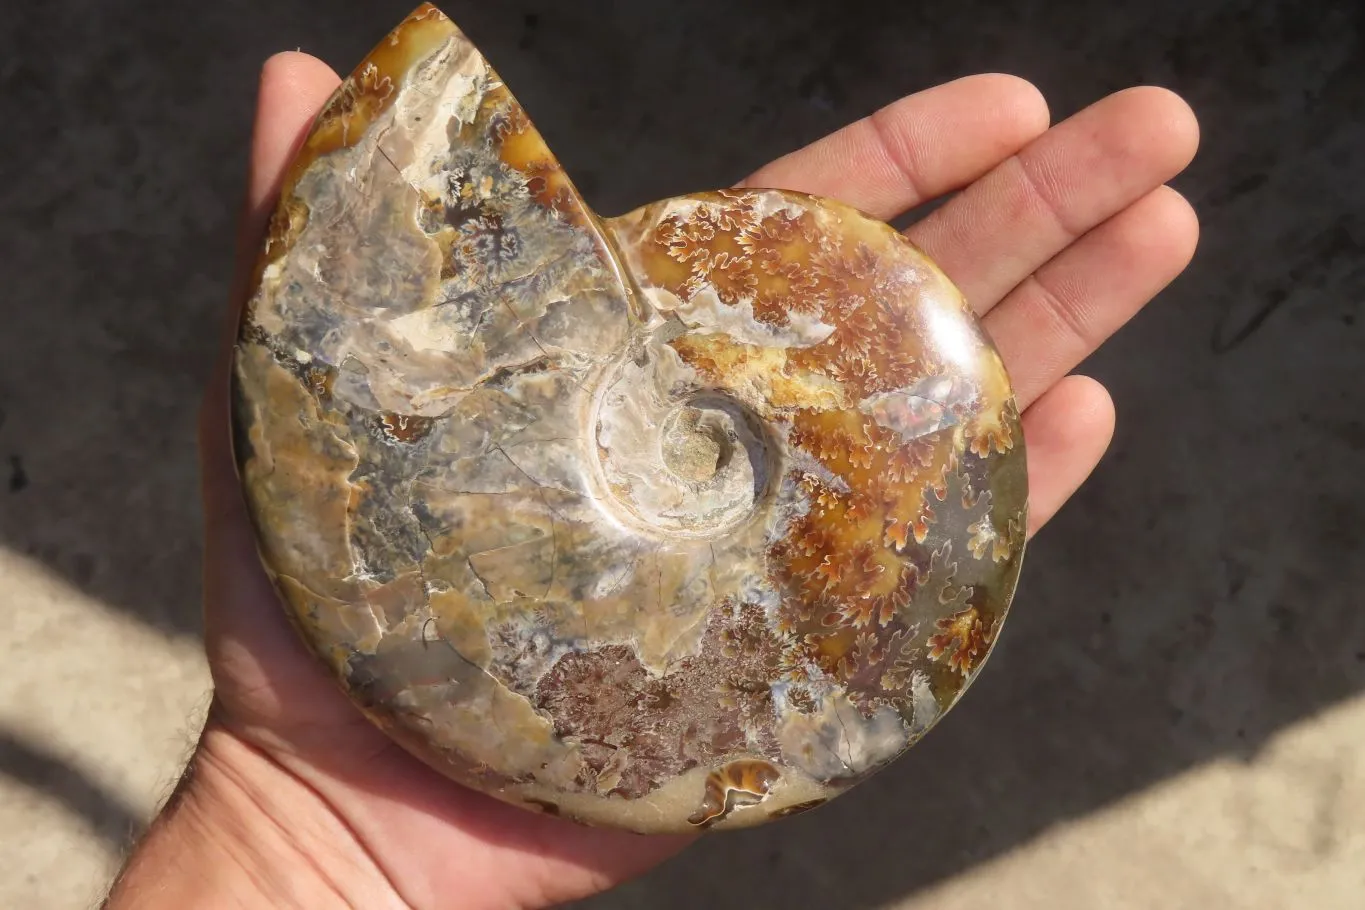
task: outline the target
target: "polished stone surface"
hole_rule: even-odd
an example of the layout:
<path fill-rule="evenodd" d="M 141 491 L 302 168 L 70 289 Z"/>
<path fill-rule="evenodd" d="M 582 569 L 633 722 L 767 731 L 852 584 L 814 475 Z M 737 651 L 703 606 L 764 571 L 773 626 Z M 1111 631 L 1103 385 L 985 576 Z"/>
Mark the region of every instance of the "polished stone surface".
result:
<path fill-rule="evenodd" d="M 1177 89 L 1195 104 L 1205 128 L 1202 152 L 1177 185 L 1198 207 L 1205 233 L 1192 270 L 1079 369 L 1104 381 L 1118 403 L 1118 438 L 1095 476 L 1031 544 L 1020 606 L 966 704 L 892 767 L 818 812 L 705 841 L 634 884 L 584 904 L 598 910 L 784 907 L 788 910 L 959 910 L 1009 899 L 1013 910 L 1148 910 L 1153 907 L 1357 908 L 1365 846 L 1365 659 L 1360 658 L 1364 486 L 1359 372 L 1365 279 L 1358 252 L 1365 183 L 1356 178 L 1365 137 L 1365 12 L 1340 3 L 1232 0 L 1144 4 L 823 2 L 694 0 L 661 17 L 655 4 L 505 0 L 446 7 L 499 67 L 594 207 L 613 212 L 700 186 L 718 186 L 901 95 L 973 71 L 1015 72 L 1038 83 L 1058 120 L 1107 91 L 1148 80 Z M 7 132 L 0 225 L 8 329 L 0 338 L 0 638 L 0 907 L 89 910 L 125 845 L 169 791 L 193 739 L 208 683 L 200 652 L 199 525 L 194 417 L 223 316 L 258 66 L 273 50 L 300 47 L 344 68 L 410 9 L 402 0 L 115 4 L 77 0 L 67 4 L 16 4 L 0 37 Z M 669 78 L 630 78 L 662 64 Z"/>
<path fill-rule="evenodd" d="M 451 777 L 533 810 L 646 832 L 750 825 L 813 808 L 884 767 L 933 726 L 977 674 L 1000 632 L 1022 564 L 1027 493 L 1024 445 L 1008 376 L 964 299 L 938 268 L 894 230 L 834 201 L 763 189 L 678 196 L 609 220 L 591 212 L 500 78 L 449 18 L 423 5 L 369 55 L 328 104 L 289 172 L 258 268 L 236 355 L 237 457 L 266 562 L 302 635 L 369 715 L 407 747 Z"/>

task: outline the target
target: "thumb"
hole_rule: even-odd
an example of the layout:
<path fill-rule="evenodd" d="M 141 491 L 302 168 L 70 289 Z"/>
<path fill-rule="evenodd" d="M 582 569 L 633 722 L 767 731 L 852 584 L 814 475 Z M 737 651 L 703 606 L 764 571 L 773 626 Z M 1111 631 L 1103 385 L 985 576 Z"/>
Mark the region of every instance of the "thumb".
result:
<path fill-rule="evenodd" d="M 251 692 L 258 715 L 277 717 L 288 700 L 281 693 L 328 693 L 327 681 L 305 656 L 302 646 L 289 631 L 283 612 L 276 608 L 276 593 L 260 566 L 232 454 L 229 388 L 233 351 L 243 305 L 248 297 L 269 220 L 290 164 L 317 114 L 338 86 L 340 78 L 320 60 L 301 53 L 283 53 L 268 59 L 262 70 L 250 149 L 246 191 L 240 216 L 235 270 L 218 354 L 200 407 L 199 434 L 204 521 L 204 592 L 206 644 L 220 697 Z M 278 677 L 283 668 L 299 670 L 282 684 Z"/>
<path fill-rule="evenodd" d="M 219 352 L 200 411 L 199 430 L 206 519 L 211 525 L 241 507 L 231 455 L 228 394 L 231 354 L 243 305 L 251 290 L 249 285 L 266 227 L 289 164 L 305 137 L 316 115 L 341 82 L 336 73 L 322 61 L 300 52 L 285 52 L 269 58 L 262 68 L 250 149 L 246 192 L 239 220 L 236 261 Z"/>

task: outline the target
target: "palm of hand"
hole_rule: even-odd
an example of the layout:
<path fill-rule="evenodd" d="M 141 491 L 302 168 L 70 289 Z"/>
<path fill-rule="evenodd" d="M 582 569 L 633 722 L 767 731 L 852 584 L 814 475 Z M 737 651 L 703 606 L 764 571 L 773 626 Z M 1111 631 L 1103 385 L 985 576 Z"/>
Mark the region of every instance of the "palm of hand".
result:
<path fill-rule="evenodd" d="M 1110 97 L 1049 130 L 1046 106 L 1032 86 L 1010 77 L 981 75 L 922 92 L 761 169 L 745 183 L 832 196 L 885 220 L 950 191 L 961 194 L 908 231 L 974 302 L 1014 379 L 1030 453 L 1031 535 L 1051 516 L 1092 471 L 1112 436 L 1113 406 L 1097 382 L 1067 373 L 1184 269 L 1194 250 L 1198 225 L 1188 203 L 1163 185 L 1189 163 L 1198 140 L 1194 118 L 1182 101 L 1159 89 L 1137 89 Z M 607 888 L 682 849 L 690 840 L 585 828 L 529 813 L 449 783 L 395 746 L 354 709 L 296 639 L 258 562 L 228 449 L 224 357 L 206 402 L 201 430 L 206 517 L 206 639 L 217 694 L 210 726 L 246 744 L 316 796 L 354 837 L 405 904 L 426 910 L 448 905 L 543 907 Z M 252 152 L 247 210 L 242 225 L 242 263 L 253 257 L 281 173 L 315 113 L 340 81 L 325 65 L 300 53 L 273 57 L 263 72 Z"/>

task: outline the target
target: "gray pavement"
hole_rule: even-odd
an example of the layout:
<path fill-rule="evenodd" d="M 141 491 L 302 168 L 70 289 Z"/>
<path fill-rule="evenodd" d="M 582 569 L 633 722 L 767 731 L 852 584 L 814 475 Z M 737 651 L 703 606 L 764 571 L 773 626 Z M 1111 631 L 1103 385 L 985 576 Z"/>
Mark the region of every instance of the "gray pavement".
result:
<path fill-rule="evenodd" d="M 1203 243 L 1190 272 L 1083 368 L 1112 390 L 1121 416 L 1113 449 L 1094 479 L 1034 544 L 1015 611 L 991 666 L 954 714 L 892 769 L 823 810 L 768 829 L 717 838 L 587 908 L 1171 907 L 1362 907 L 1365 897 L 1365 256 L 1365 6 L 1342 2 L 990 2 L 495 2 L 442 4 L 500 69 L 595 208 L 609 214 L 667 194 L 715 187 L 898 96 L 974 71 L 1010 71 L 1040 85 L 1059 119 L 1114 89 L 1151 82 L 1183 93 L 1202 119 L 1204 147 L 1178 185 L 1202 215 Z M 223 305 L 257 67 L 271 51 L 301 47 L 346 70 L 408 10 L 408 0 L 75 3 L 7 6 L 0 36 L 0 556 L 0 907 L 72 909 L 90 905 L 127 841 L 165 793 L 187 751 L 208 684 L 198 653 L 198 507 L 192 419 Z"/>

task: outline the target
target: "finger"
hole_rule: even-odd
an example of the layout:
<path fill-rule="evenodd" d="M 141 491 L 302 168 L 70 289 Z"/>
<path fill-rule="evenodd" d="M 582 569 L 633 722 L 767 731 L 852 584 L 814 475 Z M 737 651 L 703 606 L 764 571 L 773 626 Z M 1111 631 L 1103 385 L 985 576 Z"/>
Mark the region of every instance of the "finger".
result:
<path fill-rule="evenodd" d="M 252 700 L 256 713 L 275 717 L 293 698 L 311 706 L 328 705 L 328 700 L 309 693 L 333 691 L 334 685 L 307 656 L 298 637 L 278 632 L 286 629 L 284 611 L 266 608 L 276 603 L 274 588 L 260 568 L 233 461 L 230 439 L 228 381 L 240 310 L 283 175 L 314 119 L 341 80 L 319 60 L 297 52 L 272 56 L 262 67 L 250 148 L 248 177 L 240 223 L 237 266 L 220 353 L 201 406 L 199 432 L 205 524 L 205 558 L 204 571 L 206 642 L 216 674 L 226 667 Z M 303 667 L 284 684 L 265 667 Z"/>
<path fill-rule="evenodd" d="M 967 77 L 903 98 L 854 123 L 764 167 L 742 182 L 746 186 L 792 190 L 833 198 L 887 221 L 918 205 L 967 185 L 1046 131 L 1050 119 L 1046 102 L 1034 85 L 1011 75 L 986 74 Z"/>
<path fill-rule="evenodd" d="M 1023 415 L 1023 431 L 1027 443 L 1029 486 L 1029 536 L 1033 535 L 1050 520 L 1093 471 L 1107 449 L 1114 430 L 1114 409 L 1107 391 L 1096 381 L 1087 377 L 1072 375 L 1058 382 L 1033 404 Z"/>
<path fill-rule="evenodd" d="M 211 517 L 234 504 L 235 484 L 230 455 L 226 389 L 231 347 L 236 334 L 240 307 L 250 288 L 246 287 L 282 177 L 295 151 L 306 136 L 314 118 L 341 80 L 326 64 L 306 54 L 291 52 L 272 56 L 262 67 L 250 151 L 247 184 L 240 221 L 237 263 L 220 353 L 200 414 L 200 449 L 204 464 L 206 512 Z"/>
<path fill-rule="evenodd" d="M 1008 366 L 1019 406 L 1026 407 L 1103 343 L 1184 270 L 1194 254 L 1199 234 L 1198 218 L 1188 202 L 1175 190 L 1162 186 L 1089 233 L 1030 276 L 985 317 L 984 324 Z"/>
<path fill-rule="evenodd" d="M 258 225 L 263 227 L 287 166 L 307 134 L 316 115 L 342 80 L 330 67 L 316 58 L 300 52 L 284 52 L 268 59 L 262 69 L 257 111 L 252 139 L 249 178 L 247 192 L 248 206 L 255 216 Z"/>
<path fill-rule="evenodd" d="M 1142 87 L 1113 94 L 1056 126 L 906 232 L 951 276 L 979 313 L 988 311 L 1031 273 L 1079 237 L 1178 174 L 1191 161 L 1198 144 L 1198 126 L 1190 107 L 1179 97 L 1163 89 Z"/>
<path fill-rule="evenodd" d="M 340 83 L 340 77 L 322 61 L 301 52 L 286 52 L 271 56 L 262 67 L 248 161 L 247 183 L 238 235 L 238 259 L 232 299 L 236 305 L 249 290 L 243 286 L 260 251 L 261 239 L 288 164 L 305 138 L 315 116 Z"/>

